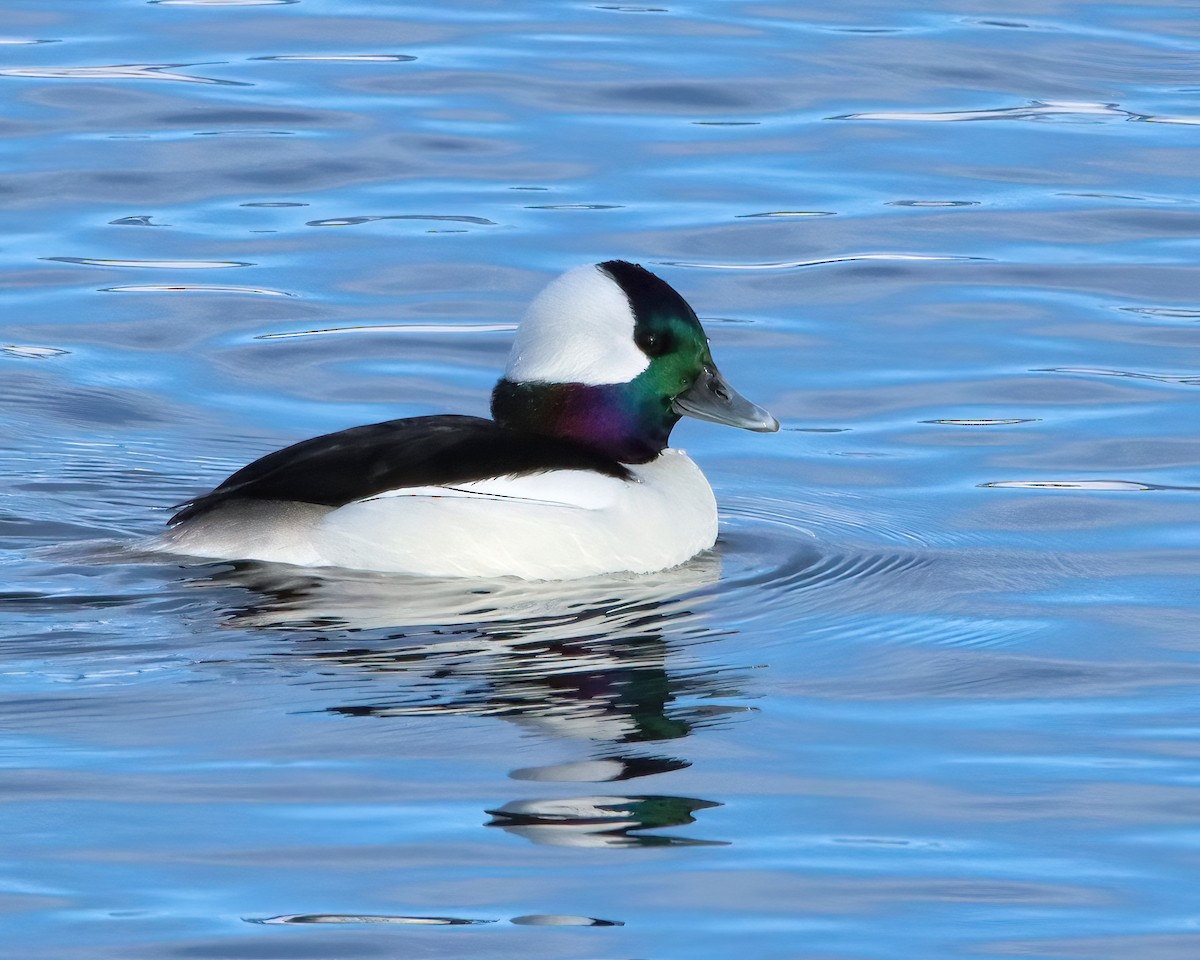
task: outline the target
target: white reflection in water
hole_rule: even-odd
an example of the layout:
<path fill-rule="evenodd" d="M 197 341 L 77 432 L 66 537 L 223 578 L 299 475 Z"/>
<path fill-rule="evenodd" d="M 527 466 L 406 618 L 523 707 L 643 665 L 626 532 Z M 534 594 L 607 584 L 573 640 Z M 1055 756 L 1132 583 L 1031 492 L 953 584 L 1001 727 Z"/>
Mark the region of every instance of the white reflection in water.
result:
<path fill-rule="evenodd" d="M 518 329 L 516 324 L 457 323 L 448 324 L 413 323 L 415 324 L 380 324 L 280 332 L 256 335 L 253 339 L 262 340 L 289 339 L 305 337 L 385 332 L 389 333 L 430 334 L 436 335 L 490 333 L 500 332 L 509 333 Z"/>
<path fill-rule="evenodd" d="M 1190 125 L 1200 124 L 1200 117 L 1150 115 L 1122 109 L 1117 103 L 1082 101 L 1033 100 L 1022 106 L 976 110 L 950 111 L 891 111 L 855 113 L 829 117 L 833 120 L 878 120 L 932 122 L 949 122 L 1003 120 L 1014 121 L 1051 121 L 1085 123 L 1111 120 Z"/>
<path fill-rule="evenodd" d="M 540 636 L 570 637 L 574 619 L 603 612 L 606 630 L 620 632 L 625 621 L 653 608 L 664 617 L 663 606 L 708 602 L 705 594 L 692 595 L 716 583 L 720 575 L 720 558 L 710 553 L 671 570 L 645 575 L 614 575 L 567 581 L 527 581 L 509 577 L 494 580 L 425 578 L 338 570 L 325 571 L 266 564 L 245 564 L 217 574 L 213 579 L 224 584 L 240 584 L 259 596 L 255 601 L 234 615 L 237 625 L 289 629 L 311 624 L 336 624 L 357 630 L 390 628 L 418 624 L 461 625 L 535 622 Z M 596 625 L 584 625 L 581 629 L 588 635 Z"/>
<path fill-rule="evenodd" d="M 209 293 L 289 297 L 296 297 L 294 293 L 272 289 L 229 285 L 205 285 L 195 284 L 191 285 L 179 284 L 174 285 L 154 284 L 126 285 L 100 288 L 100 292 L 149 293 Z"/>
<path fill-rule="evenodd" d="M 0 76 L 39 79 L 124 80 L 156 80 L 231 86 L 251 86 L 246 82 L 212 78 L 172 72 L 175 68 L 197 65 L 184 63 L 168 63 L 164 64 L 126 64 L 80 67 L 39 67 L 9 68 L 0 70 Z"/>
<path fill-rule="evenodd" d="M 78 265 L 91 266 L 130 268 L 169 269 L 212 269 L 253 266 L 253 264 L 244 261 L 173 260 L 136 260 L 72 257 L 43 257 L 44 260 Z"/>
<path fill-rule="evenodd" d="M 659 261 L 664 265 L 680 267 L 697 267 L 711 269 L 736 270 L 781 270 L 857 261 L 977 261 L 990 259 L 985 257 L 967 256 L 945 256 L 910 254 L 884 254 L 863 254 L 840 257 L 808 260 L 748 263 L 673 261 Z"/>

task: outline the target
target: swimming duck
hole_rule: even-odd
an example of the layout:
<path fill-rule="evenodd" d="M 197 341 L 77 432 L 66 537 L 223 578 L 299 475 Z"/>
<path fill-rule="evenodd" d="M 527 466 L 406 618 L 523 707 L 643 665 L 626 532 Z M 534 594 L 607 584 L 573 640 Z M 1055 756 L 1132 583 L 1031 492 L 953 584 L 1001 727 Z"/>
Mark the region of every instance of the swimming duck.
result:
<path fill-rule="evenodd" d="M 234 473 L 216 488 L 181 505 L 155 549 L 205 558 L 273 561 L 309 567 L 333 567 L 451 577 L 513 576 L 529 580 L 564 580 L 617 572 L 649 573 L 681 564 L 715 544 L 718 514 L 712 488 L 694 461 L 667 444 L 672 428 L 683 415 L 767 433 L 779 429 L 775 418 L 734 391 L 717 370 L 697 314 L 669 284 L 639 265 L 617 260 L 571 269 L 534 298 L 518 328 L 507 366 L 491 397 L 492 419 L 446 414 L 391 420 L 308 439 L 266 455 Z"/>

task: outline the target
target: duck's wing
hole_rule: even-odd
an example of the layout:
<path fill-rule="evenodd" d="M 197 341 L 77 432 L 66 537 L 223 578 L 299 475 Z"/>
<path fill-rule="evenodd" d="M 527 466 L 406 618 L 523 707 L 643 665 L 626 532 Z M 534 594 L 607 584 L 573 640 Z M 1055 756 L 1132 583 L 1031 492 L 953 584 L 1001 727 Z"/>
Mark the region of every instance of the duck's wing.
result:
<path fill-rule="evenodd" d="M 407 486 L 378 493 L 359 502 L 428 497 L 457 500 L 487 500 L 499 502 L 571 507 L 586 509 L 602 509 L 610 505 L 625 485 L 624 480 L 594 471 L 575 468 L 551 468 L 544 472 L 502 476 L 475 481 L 449 483 L 433 486 Z"/>
<path fill-rule="evenodd" d="M 610 478 L 629 480 L 630 474 L 622 464 L 590 449 L 568 441 L 509 429 L 483 418 L 454 415 L 434 415 L 364 425 L 306 440 L 269 454 L 238 470 L 212 491 L 185 503 L 168 523 L 173 525 L 190 520 L 228 502 L 239 500 L 265 500 L 298 502 L 334 507 L 382 496 L 397 496 L 419 488 L 429 495 L 446 495 L 453 490 L 467 496 L 505 496 L 507 478 L 524 477 L 560 470 L 584 471 Z"/>

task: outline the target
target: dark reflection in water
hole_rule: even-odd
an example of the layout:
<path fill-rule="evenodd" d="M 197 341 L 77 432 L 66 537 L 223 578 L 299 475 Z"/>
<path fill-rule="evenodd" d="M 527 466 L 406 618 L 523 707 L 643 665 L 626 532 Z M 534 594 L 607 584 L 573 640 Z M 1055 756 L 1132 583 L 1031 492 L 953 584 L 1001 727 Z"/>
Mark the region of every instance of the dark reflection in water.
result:
<path fill-rule="evenodd" d="M 512 802 L 486 812 L 494 818 L 489 824 L 542 845 L 577 847 L 622 847 L 723 845 L 722 841 L 709 841 L 673 836 L 633 833 L 640 830 L 668 828 L 693 823 L 695 811 L 720 806 L 715 802 L 683 797 L 654 795 L 633 796 L 589 796 L 560 799 L 536 799 Z"/>
<path fill-rule="evenodd" d="M 329 711 L 347 716 L 384 717 L 449 714 L 502 717 L 547 734 L 607 744 L 633 744 L 685 738 L 696 727 L 747 711 L 747 706 L 720 701 L 742 697 L 732 670 L 691 656 L 688 647 L 716 635 L 703 613 L 720 569 L 715 556 L 652 577 L 609 577 L 557 584 L 514 581 L 446 581 L 362 575 L 331 576 L 245 564 L 220 572 L 209 582 L 245 586 L 256 595 L 252 603 L 228 611 L 229 624 L 288 631 L 289 655 L 320 667 L 322 683 L 348 699 L 330 704 Z M 521 779 L 625 779 L 682 767 L 686 760 L 630 757 L 610 749 L 588 760 L 594 767 L 519 772 Z"/>
<path fill-rule="evenodd" d="M 612 782 L 672 772 L 690 766 L 687 758 L 640 755 L 635 745 L 686 738 L 699 728 L 748 711 L 736 669 L 692 656 L 690 648 L 718 635 L 703 612 L 720 571 L 719 559 L 711 556 L 652 577 L 608 577 L 556 584 L 509 581 L 444 581 L 362 575 L 330 576 L 243 563 L 217 573 L 208 583 L 245 587 L 255 599 L 227 612 L 231 625 L 287 630 L 285 655 L 317 667 L 319 685 L 338 698 L 325 709 L 342 716 L 381 718 L 442 715 L 501 717 L 541 734 L 590 744 L 576 761 L 512 771 L 514 780 Z M 691 824 L 694 811 L 721 805 L 715 801 L 664 795 L 603 796 L 515 800 L 487 811 L 493 825 L 539 844 L 562 846 L 634 847 L 719 843 L 636 832 Z"/>
<path fill-rule="evenodd" d="M 511 771 L 510 775 L 513 779 L 542 782 L 613 782 L 671 772 L 691 766 L 688 761 L 677 758 L 611 755 L 584 761 L 570 762 L 523 768 Z"/>

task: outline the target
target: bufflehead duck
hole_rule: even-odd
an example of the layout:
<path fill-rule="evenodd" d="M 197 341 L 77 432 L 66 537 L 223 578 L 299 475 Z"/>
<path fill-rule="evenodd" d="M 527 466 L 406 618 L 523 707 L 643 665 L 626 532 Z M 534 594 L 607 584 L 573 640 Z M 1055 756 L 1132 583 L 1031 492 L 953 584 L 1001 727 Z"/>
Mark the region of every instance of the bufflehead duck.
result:
<path fill-rule="evenodd" d="M 204 558 L 272 561 L 299 565 L 453 577 L 513 576 L 529 580 L 564 580 L 617 572 L 649 573 L 681 564 L 715 544 L 718 511 L 705 475 L 683 452 L 667 448 L 670 432 L 682 415 L 762 432 L 778 430 L 776 418 L 733 391 L 717 370 L 695 311 L 669 284 L 639 265 L 617 260 L 575 268 L 556 279 L 533 300 L 519 326 L 505 372 L 492 393 L 492 420 L 444 413 L 360 426 L 303 441 L 265 456 L 239 470 L 210 492 L 181 505 L 154 549 Z"/>

